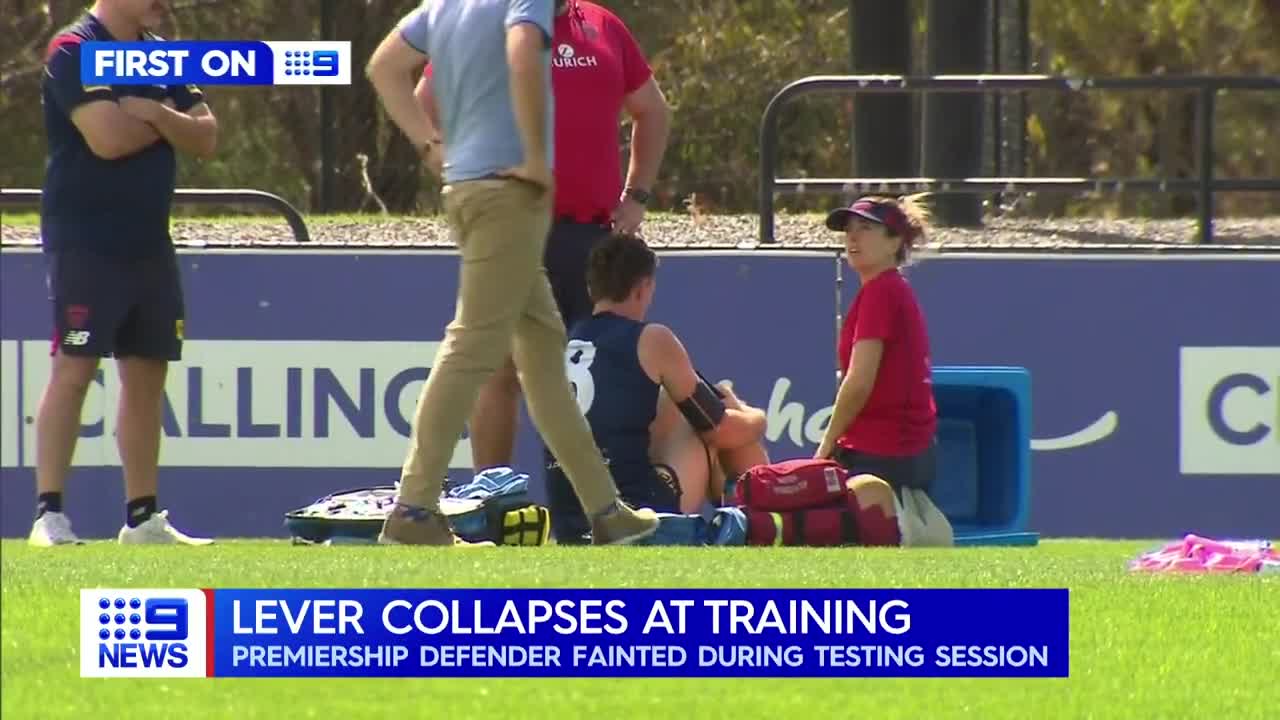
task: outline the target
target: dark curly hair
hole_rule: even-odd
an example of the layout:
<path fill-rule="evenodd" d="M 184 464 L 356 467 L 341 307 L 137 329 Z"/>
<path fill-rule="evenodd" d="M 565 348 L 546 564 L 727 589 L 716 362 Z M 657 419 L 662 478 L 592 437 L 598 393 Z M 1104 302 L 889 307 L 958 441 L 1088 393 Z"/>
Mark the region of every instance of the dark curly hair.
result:
<path fill-rule="evenodd" d="M 623 302 L 640 281 L 655 275 L 658 262 L 656 253 L 639 236 L 614 233 L 600 241 L 593 249 L 589 258 L 587 276 L 588 291 L 593 302 L 604 300 Z"/>

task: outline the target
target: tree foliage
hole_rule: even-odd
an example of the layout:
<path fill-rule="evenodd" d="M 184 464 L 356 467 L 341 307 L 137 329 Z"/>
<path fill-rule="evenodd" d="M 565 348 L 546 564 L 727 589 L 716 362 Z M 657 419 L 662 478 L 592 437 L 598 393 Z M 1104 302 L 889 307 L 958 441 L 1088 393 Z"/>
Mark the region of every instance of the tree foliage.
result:
<path fill-rule="evenodd" d="M 682 210 L 693 200 L 702 208 L 747 211 L 757 209 L 760 119 L 768 100 L 787 83 L 807 75 L 849 73 L 849 0 L 702 0 L 696 3 L 602 0 L 628 23 L 648 54 L 674 112 L 674 127 L 657 195 L 661 208 Z M 1280 0 L 1236 0 L 1211 4 L 1200 0 L 1031 0 L 1031 72 L 1085 76 L 1165 74 L 1280 74 Z M 1176 92 L 1093 93 L 1030 93 L 1026 127 L 1029 175 L 1195 176 L 1195 96 Z M 380 109 L 361 71 L 363 62 L 383 34 L 416 3 L 411 0 L 332 0 L 338 37 L 353 42 L 353 86 L 333 90 L 334 211 L 434 211 L 439 191 Z M 192 187 L 253 187 L 277 193 L 305 210 L 319 208 L 321 125 L 319 88 L 207 88 L 222 127 L 220 156 L 204 163 L 183 159 L 180 184 Z M 16 40 L 0 49 L 0 179 L 5 187 L 40 187 L 45 155 L 39 87 L 42 52 L 53 32 L 87 6 L 73 0 L 7 0 L 0 33 Z M 232 39 L 307 39 L 320 37 L 319 0 L 189 0 L 178 3 L 165 35 L 174 38 Z M 852 99 L 821 95 L 791 102 L 781 115 L 778 174 L 791 177 L 847 176 L 851 169 Z M 1222 93 L 1216 116 L 1216 171 L 1224 176 L 1280 176 L 1273 123 L 1280 114 L 1280 93 Z M 1194 199 L 1148 194 L 1123 195 L 1114 206 L 1104 198 L 1036 197 L 1030 211 L 1052 213 L 1115 210 L 1128 214 L 1164 215 L 1189 212 Z M 1280 197 L 1258 194 L 1221 197 L 1220 210 L 1247 213 L 1280 212 Z M 921 1 L 917 0 L 918 32 L 926 32 Z M 800 207 L 817 199 L 792 199 L 778 205 Z"/>
<path fill-rule="evenodd" d="M 1032 43 L 1041 73 L 1075 76 L 1208 75 L 1280 75 L 1280 0 L 1258 0 L 1206 3 L 1201 0 L 1163 0 L 1144 4 L 1127 0 L 1060 0 L 1032 4 Z M 1149 91 L 1036 97 L 1028 128 L 1035 147 L 1032 168 L 1037 175 L 1085 175 L 1194 177 L 1197 170 L 1197 99 L 1195 91 Z M 1215 117 L 1215 172 L 1224 177 L 1280 176 L 1280 156 L 1273 152 L 1275 132 L 1270 118 L 1280 117 L 1280 92 L 1225 92 L 1218 95 Z M 1194 198 L 1147 193 L 1123 195 L 1120 210 L 1125 214 L 1182 214 L 1193 208 Z M 1280 211 L 1280 198 L 1275 194 L 1222 195 L 1219 209 L 1252 214 Z M 1065 198 L 1047 199 L 1056 211 L 1064 208 Z"/>

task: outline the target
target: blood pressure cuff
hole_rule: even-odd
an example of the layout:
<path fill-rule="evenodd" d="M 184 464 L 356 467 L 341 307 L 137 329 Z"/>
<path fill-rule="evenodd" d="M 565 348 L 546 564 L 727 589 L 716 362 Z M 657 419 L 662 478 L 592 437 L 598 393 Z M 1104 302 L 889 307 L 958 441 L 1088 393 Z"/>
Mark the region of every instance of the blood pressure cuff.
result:
<path fill-rule="evenodd" d="M 725 396 L 723 392 L 706 378 L 701 372 L 695 369 L 695 372 L 701 382 L 706 384 L 718 398 L 723 399 Z"/>
<path fill-rule="evenodd" d="M 677 404 L 678 409 L 696 432 L 708 432 L 714 430 L 722 421 L 726 411 L 723 401 L 723 394 L 708 381 L 701 373 L 697 373 L 699 380 L 692 394 L 683 401 Z"/>

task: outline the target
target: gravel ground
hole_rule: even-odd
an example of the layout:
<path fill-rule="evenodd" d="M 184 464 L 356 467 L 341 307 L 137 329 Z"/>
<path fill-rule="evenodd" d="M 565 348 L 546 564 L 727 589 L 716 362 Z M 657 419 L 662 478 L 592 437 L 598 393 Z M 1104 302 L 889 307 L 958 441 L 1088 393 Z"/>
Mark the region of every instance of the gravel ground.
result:
<path fill-rule="evenodd" d="M 936 228 L 929 245 L 941 252 L 968 251 L 1083 251 L 1190 251 L 1248 249 L 1280 252 L 1280 216 L 1224 219 L 1217 221 L 1214 246 L 1196 245 L 1197 229 L 1194 219 L 1162 220 L 1077 218 L 1067 219 L 990 218 L 983 228 Z M 309 224 L 312 246 L 337 247 L 452 247 L 443 217 L 382 220 L 373 214 L 366 220 L 335 220 L 326 218 Z M 758 238 L 757 215 L 710 215 L 697 218 L 684 214 L 656 214 L 647 219 L 643 233 L 655 247 L 725 249 L 756 246 Z M 299 247 L 284 219 L 265 217 L 215 223 L 176 219 L 173 224 L 174 239 L 182 247 Z M 775 235 L 782 249 L 837 247 L 839 237 L 825 230 L 818 215 L 782 215 L 776 216 Z M 0 223 L 0 236 L 5 247 L 38 245 L 38 229 L 33 226 L 10 226 Z"/>

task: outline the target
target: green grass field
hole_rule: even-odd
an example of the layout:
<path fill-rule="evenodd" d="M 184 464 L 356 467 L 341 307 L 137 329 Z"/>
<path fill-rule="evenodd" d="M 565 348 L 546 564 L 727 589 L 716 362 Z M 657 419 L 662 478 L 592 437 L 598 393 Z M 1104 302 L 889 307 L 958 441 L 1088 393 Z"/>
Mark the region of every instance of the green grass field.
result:
<path fill-rule="evenodd" d="M 375 547 L 294 547 L 282 541 L 236 541 L 208 548 L 124 547 L 106 541 L 70 548 L 34 549 L 17 540 L 0 544 L 3 566 L 3 718 L 238 718 L 493 717 L 616 720 L 622 718 L 953 718 L 1265 718 L 1280 713 L 1280 632 L 1277 621 L 1280 578 L 1128 576 L 1125 562 L 1156 542 L 1048 541 L 1037 548 L 923 549 L 519 548 L 473 551 Z M 727 680 L 346 680 L 99 680 L 78 677 L 78 589 L 82 587 L 707 587 L 1066 587 L 1071 589 L 1071 678 L 1040 680 L 961 679 Z"/>

